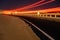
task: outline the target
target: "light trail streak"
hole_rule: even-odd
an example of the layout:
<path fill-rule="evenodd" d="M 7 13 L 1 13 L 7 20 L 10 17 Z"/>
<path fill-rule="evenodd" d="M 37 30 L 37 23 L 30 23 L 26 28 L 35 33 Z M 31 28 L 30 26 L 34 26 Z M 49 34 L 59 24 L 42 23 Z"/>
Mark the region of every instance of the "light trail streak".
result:
<path fill-rule="evenodd" d="M 21 8 L 15 9 L 18 10 L 22 10 L 34 7 L 36 7 L 36 5 L 40 4 L 46 0 L 41 0 L 37 2 L 29 5 L 27 6 L 25 6 Z"/>
<path fill-rule="evenodd" d="M 51 8 L 43 10 L 38 10 L 26 11 L 19 12 L 17 11 L 4 11 L 1 13 L 6 14 L 23 14 L 28 13 L 26 14 L 33 13 L 31 14 L 35 13 L 39 13 L 37 12 L 43 13 L 54 12 L 60 12 L 60 7 L 55 7 L 57 8 Z"/>
<path fill-rule="evenodd" d="M 35 10 L 31 11 L 27 11 L 17 12 L 18 13 L 34 13 L 39 12 L 43 13 L 52 12 L 60 12 L 60 7 L 55 7 L 57 8 L 51 8 L 43 10 L 37 10 L 33 11 Z"/>
<path fill-rule="evenodd" d="M 15 9 L 18 10 L 24 10 L 35 7 L 43 5 L 54 1 L 56 0 L 52 0 L 45 2 L 44 1 L 46 0 L 42 0 L 40 1 L 35 3 L 31 5 L 26 6 L 21 8 Z M 45 3 L 42 3 L 43 2 Z"/>
<path fill-rule="evenodd" d="M 55 7 L 57 8 L 51 8 L 43 10 L 39 11 L 41 10 L 37 10 L 40 12 L 60 12 L 60 7 Z"/>
<path fill-rule="evenodd" d="M 11 14 L 11 11 L 2 11 L 2 14 Z"/>
<path fill-rule="evenodd" d="M 21 7 L 23 8 L 18 8 L 14 10 L 9 10 L 12 11 L 20 11 L 27 10 L 27 9 L 39 6 L 49 3 L 54 1 L 56 0 L 50 0 L 46 2 L 43 2 L 46 0 L 42 0 L 40 1 L 35 3 L 27 6 Z"/>

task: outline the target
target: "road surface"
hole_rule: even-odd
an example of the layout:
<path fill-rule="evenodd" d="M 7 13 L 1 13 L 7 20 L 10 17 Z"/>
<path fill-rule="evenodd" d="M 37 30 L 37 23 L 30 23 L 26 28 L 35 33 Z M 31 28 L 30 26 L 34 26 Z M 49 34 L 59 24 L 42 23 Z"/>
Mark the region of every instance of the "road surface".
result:
<path fill-rule="evenodd" d="M 21 17 L 27 20 L 35 25 L 39 28 L 41 29 L 49 35 L 56 40 L 60 40 L 60 22 L 56 21 L 53 21 L 45 19 L 38 18 L 28 17 Z M 31 25 L 30 25 L 36 34 L 43 40 L 48 40 L 48 38 L 39 31 L 34 27 Z M 27 21 L 25 22 L 29 23 Z M 55 20 L 56 20 L 56 19 L 55 18 Z"/>
<path fill-rule="evenodd" d="M 29 25 L 19 18 L 17 17 L 10 16 L 4 15 L 0 15 L 0 40 L 40 40 L 40 39 L 32 30 Z"/>

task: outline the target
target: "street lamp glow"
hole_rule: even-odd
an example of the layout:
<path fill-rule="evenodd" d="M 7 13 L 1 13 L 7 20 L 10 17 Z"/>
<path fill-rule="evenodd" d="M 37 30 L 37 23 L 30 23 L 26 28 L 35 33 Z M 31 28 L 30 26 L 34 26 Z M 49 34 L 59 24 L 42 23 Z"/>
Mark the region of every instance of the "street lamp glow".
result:
<path fill-rule="evenodd" d="M 41 14 L 39 13 L 41 12 L 37 12 L 37 15 Z"/>

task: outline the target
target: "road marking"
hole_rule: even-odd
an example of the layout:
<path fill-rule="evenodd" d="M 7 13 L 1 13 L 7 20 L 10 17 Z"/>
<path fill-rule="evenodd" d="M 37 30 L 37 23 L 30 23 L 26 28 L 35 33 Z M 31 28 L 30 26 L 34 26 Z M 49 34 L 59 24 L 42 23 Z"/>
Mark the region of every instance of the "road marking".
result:
<path fill-rule="evenodd" d="M 35 25 L 29 21 L 23 18 L 23 20 L 24 20 L 33 26 L 41 32 L 47 37 L 51 40 L 56 40 L 53 38 L 41 29 L 39 28 Z"/>

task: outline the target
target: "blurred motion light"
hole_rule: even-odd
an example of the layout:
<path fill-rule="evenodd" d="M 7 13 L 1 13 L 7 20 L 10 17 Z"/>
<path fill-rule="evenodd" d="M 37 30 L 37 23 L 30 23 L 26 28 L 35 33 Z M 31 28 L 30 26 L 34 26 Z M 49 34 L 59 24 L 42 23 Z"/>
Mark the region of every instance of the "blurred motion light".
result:
<path fill-rule="evenodd" d="M 3 14 L 11 14 L 11 12 L 9 11 L 3 11 Z"/>
<path fill-rule="evenodd" d="M 37 12 L 38 16 L 40 13 L 41 12 Z"/>

